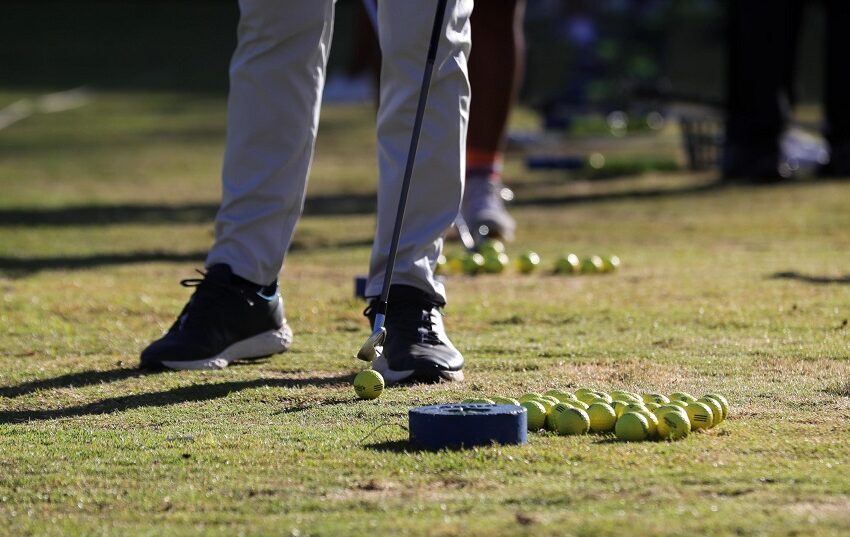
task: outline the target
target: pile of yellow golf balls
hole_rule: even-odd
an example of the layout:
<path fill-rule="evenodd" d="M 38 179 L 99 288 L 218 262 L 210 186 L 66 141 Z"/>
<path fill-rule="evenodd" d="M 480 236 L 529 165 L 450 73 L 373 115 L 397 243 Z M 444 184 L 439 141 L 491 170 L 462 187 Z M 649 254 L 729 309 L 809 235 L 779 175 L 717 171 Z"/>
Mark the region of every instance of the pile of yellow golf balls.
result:
<path fill-rule="evenodd" d="M 502 397 L 467 399 L 461 403 L 501 404 L 518 405 L 526 408 L 529 431 L 549 430 L 562 435 L 578 435 L 590 433 L 611 434 L 624 441 L 663 440 L 677 440 L 687 437 L 691 432 L 713 428 L 725 420 L 729 413 L 729 404 L 725 396 L 715 393 L 709 393 L 698 399 L 685 392 L 676 392 L 666 395 L 659 393 L 639 393 L 623 390 L 605 392 L 589 388 L 580 388 L 572 392 L 556 389 L 542 393 L 526 393 L 518 399 Z"/>
<path fill-rule="evenodd" d="M 451 253 L 439 256 L 436 269 L 437 273 L 444 274 L 464 274 L 472 276 L 480 274 L 496 274 L 504 272 L 511 266 L 511 259 L 506 252 L 504 244 L 500 240 L 490 239 L 481 243 L 476 252 L 465 252 L 461 254 Z M 593 255 L 582 258 L 571 252 L 560 256 L 555 260 L 552 270 L 553 274 L 569 275 L 594 274 L 614 272 L 620 267 L 621 261 L 616 255 L 608 256 Z M 516 271 L 522 274 L 529 274 L 538 270 L 541 263 L 541 258 L 535 251 L 525 251 L 514 259 L 513 265 Z"/>

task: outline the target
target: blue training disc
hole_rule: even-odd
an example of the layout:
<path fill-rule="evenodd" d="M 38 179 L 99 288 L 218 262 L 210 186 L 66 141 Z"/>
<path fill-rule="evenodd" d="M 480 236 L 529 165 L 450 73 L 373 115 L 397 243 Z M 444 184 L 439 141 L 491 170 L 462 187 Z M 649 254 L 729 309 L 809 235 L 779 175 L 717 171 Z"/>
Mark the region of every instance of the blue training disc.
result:
<path fill-rule="evenodd" d="M 411 443 L 426 449 L 459 449 L 496 444 L 509 445 L 519 445 L 527 443 L 527 412 L 524 407 L 513 405 L 466 404 L 445 404 L 439 405 L 416 407 L 409 411 L 409 430 Z"/>

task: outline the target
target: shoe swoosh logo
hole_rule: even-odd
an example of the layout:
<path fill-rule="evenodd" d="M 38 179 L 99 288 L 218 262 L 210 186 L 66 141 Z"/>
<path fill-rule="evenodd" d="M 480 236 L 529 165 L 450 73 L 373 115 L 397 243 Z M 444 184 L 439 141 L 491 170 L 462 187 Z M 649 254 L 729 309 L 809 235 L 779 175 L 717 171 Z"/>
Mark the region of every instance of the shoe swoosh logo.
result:
<path fill-rule="evenodd" d="M 273 301 L 277 296 L 276 292 L 270 295 L 265 295 L 260 291 L 256 291 L 256 295 L 265 300 L 269 302 Z"/>

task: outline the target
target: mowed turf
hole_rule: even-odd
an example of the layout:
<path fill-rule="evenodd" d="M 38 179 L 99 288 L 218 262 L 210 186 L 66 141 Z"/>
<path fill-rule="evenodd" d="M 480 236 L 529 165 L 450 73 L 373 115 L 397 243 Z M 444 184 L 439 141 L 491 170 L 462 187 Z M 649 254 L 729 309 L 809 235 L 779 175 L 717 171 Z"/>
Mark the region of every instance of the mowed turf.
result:
<path fill-rule="evenodd" d="M 547 270 L 561 252 L 618 254 L 624 264 L 617 274 L 576 278 L 548 275 L 450 276 L 446 325 L 468 361 L 464 384 L 391 388 L 375 401 L 357 401 L 349 383 L 363 365 L 351 357 L 368 334 L 361 301 L 352 298 L 352 277 L 365 271 L 374 221 L 374 138 L 370 108 L 336 106 L 325 109 L 307 205 L 281 280 L 296 341 L 290 352 L 256 365 L 215 372 L 144 373 L 135 369 L 139 350 L 168 327 L 191 292 L 177 283 L 193 275 L 210 243 L 224 133 L 224 99 L 190 94 L 100 94 L 80 110 L 31 117 L 0 132 L 0 516 L 2 535 L 91 535 L 340 535 L 846 535 L 850 528 L 850 327 L 850 181 L 806 182 L 768 188 L 719 188 L 711 176 L 676 173 L 591 182 L 523 171 L 515 158 L 507 171 L 517 193 L 518 237 L 509 254 L 534 249 Z M 406 414 L 410 406 L 579 386 L 647 391 L 723 392 L 731 402 L 731 417 L 719 427 L 679 442 L 620 443 L 601 436 L 559 437 L 550 433 L 532 434 L 528 445 L 433 453 L 417 451 L 406 443 Z M 0 108 L 20 96 L 0 95 Z"/>

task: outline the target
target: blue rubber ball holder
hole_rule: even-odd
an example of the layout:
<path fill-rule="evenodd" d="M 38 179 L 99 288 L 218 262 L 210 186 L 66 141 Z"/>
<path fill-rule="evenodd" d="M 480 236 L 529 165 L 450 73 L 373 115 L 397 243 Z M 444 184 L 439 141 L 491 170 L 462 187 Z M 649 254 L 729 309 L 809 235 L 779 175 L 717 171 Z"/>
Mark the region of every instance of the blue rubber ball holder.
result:
<path fill-rule="evenodd" d="M 466 404 L 445 404 L 440 405 L 416 407 L 409 411 L 409 430 L 411 443 L 426 450 L 459 449 L 496 444 L 507 445 L 521 445 L 527 443 L 527 412 L 524 407 L 513 405 Z"/>

